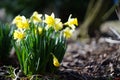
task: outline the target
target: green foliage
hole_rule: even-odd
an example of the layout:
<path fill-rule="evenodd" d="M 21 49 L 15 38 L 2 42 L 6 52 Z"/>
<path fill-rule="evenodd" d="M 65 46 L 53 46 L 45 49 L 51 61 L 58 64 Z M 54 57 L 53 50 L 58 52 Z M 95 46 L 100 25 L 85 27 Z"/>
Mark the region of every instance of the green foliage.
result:
<path fill-rule="evenodd" d="M 11 38 L 9 34 L 10 30 L 10 26 L 8 24 L 4 24 L 0 23 L 0 60 L 4 60 L 3 61 L 7 58 L 8 58 L 11 47 Z"/>
<path fill-rule="evenodd" d="M 8 66 L 7 69 L 9 73 L 8 77 L 7 75 L 6 77 L 14 79 L 15 77 L 14 72 L 14 68 L 12 66 Z"/>

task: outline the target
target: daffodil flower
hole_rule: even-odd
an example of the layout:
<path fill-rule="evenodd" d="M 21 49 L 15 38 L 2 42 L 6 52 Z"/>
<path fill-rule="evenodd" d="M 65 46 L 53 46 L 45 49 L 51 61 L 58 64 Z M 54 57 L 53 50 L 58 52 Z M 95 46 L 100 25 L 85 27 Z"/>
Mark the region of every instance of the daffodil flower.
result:
<path fill-rule="evenodd" d="M 12 23 L 15 24 L 21 21 L 22 21 L 22 17 L 19 15 L 14 18 Z"/>
<path fill-rule="evenodd" d="M 49 15 L 45 14 L 45 21 L 44 22 L 49 26 L 47 27 L 51 27 L 54 26 L 55 22 L 55 17 L 53 13 L 52 13 L 50 17 Z"/>
<path fill-rule="evenodd" d="M 78 26 L 78 22 L 77 18 L 71 18 L 72 15 L 70 15 L 67 22 L 64 24 L 67 25 L 74 30 L 75 29 L 75 25 Z"/>
<path fill-rule="evenodd" d="M 23 31 L 19 30 L 15 30 L 13 35 L 14 37 L 14 39 L 21 40 L 25 37 L 25 33 Z"/>
<path fill-rule="evenodd" d="M 63 25 L 61 21 L 61 19 L 57 18 L 55 18 L 55 16 L 52 12 L 51 16 L 50 16 L 46 14 L 45 13 L 45 18 L 44 22 L 47 24 L 46 29 L 50 29 L 48 28 L 53 27 L 55 31 L 57 31 L 61 29 L 62 29 Z"/>
<path fill-rule="evenodd" d="M 16 24 L 16 26 L 20 29 L 28 29 L 29 28 L 29 24 L 28 21 L 22 21 Z"/>
<path fill-rule="evenodd" d="M 58 22 L 60 23 L 55 24 L 54 29 L 57 31 L 61 30 L 63 27 L 63 26 L 62 22 Z"/>
<path fill-rule="evenodd" d="M 73 30 L 71 30 L 71 29 L 67 27 L 67 28 L 64 29 L 63 32 L 64 37 L 68 39 L 69 38 L 72 36 Z"/>
<path fill-rule="evenodd" d="M 30 16 L 30 21 L 33 21 L 35 23 L 41 22 L 42 21 L 41 16 L 42 18 L 42 14 L 37 14 L 39 13 L 35 11 L 31 17 Z"/>
<path fill-rule="evenodd" d="M 42 32 L 42 28 L 40 27 L 38 27 L 38 31 L 40 35 Z"/>
<path fill-rule="evenodd" d="M 15 25 L 20 29 L 28 29 L 29 28 L 29 24 L 27 19 L 23 16 L 19 16 L 15 17 L 15 19 L 13 20 L 13 24 L 17 24 Z"/>
<path fill-rule="evenodd" d="M 58 60 L 52 52 L 51 54 L 53 57 L 53 64 L 55 67 L 59 67 L 60 65 L 59 61 Z"/>
<path fill-rule="evenodd" d="M 38 27 L 38 33 L 41 34 L 42 34 L 42 30 L 44 30 L 40 27 Z M 37 31 L 35 28 L 35 33 L 36 35 Z"/>

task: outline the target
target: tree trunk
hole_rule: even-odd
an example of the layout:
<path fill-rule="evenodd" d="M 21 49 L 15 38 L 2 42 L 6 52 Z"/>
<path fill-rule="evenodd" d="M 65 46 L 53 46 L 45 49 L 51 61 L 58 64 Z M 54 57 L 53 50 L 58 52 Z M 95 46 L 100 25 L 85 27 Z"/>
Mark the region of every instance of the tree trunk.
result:
<path fill-rule="evenodd" d="M 90 14 L 87 13 L 86 17 L 83 23 L 80 27 L 79 32 L 80 30 L 80 34 L 82 38 L 87 38 L 88 36 L 88 27 L 94 20 L 99 12 L 102 5 L 103 0 L 98 0 L 96 1 L 94 6 L 92 6 L 94 2 L 94 0 L 91 0 L 90 3 L 91 5 L 92 3 L 91 8 L 91 9 L 88 9 L 89 13 Z M 89 6 L 87 7 L 89 8 Z"/>

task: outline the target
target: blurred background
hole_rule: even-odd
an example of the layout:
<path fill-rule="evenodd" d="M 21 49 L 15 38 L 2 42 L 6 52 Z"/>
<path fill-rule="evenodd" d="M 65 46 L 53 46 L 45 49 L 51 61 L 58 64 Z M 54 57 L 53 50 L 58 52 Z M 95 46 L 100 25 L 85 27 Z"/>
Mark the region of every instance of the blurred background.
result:
<path fill-rule="evenodd" d="M 106 21 L 114 20 L 118 20 L 118 18 L 115 11 L 118 6 L 120 1 L 118 0 L 0 0 L 0 21 L 4 23 L 10 23 L 15 16 L 20 15 L 24 15 L 29 18 L 34 11 L 38 11 L 40 13 L 45 14 L 51 14 L 53 11 L 55 14 L 55 16 L 61 18 L 62 22 L 68 21 L 67 20 L 70 14 L 72 14 L 72 17 L 77 17 L 78 19 L 79 25 L 80 26 L 76 27 L 81 29 L 77 29 L 77 37 L 93 37 L 98 36 L 97 33 L 100 33 L 100 25 Z M 81 35 L 78 35 L 79 34 Z"/>

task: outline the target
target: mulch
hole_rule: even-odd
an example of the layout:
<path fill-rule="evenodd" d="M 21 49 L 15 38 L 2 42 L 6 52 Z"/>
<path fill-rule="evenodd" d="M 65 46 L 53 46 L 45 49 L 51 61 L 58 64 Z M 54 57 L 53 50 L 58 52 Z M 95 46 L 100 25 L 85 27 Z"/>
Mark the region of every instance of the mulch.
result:
<path fill-rule="evenodd" d="M 120 80 L 120 45 L 118 44 L 112 44 L 105 42 L 101 42 L 100 40 L 97 44 L 95 41 L 93 41 L 89 44 L 85 44 L 78 42 L 72 42 L 68 44 L 68 46 L 66 54 L 64 58 L 61 66 L 60 69 L 62 77 L 66 79 L 64 80 Z"/>

